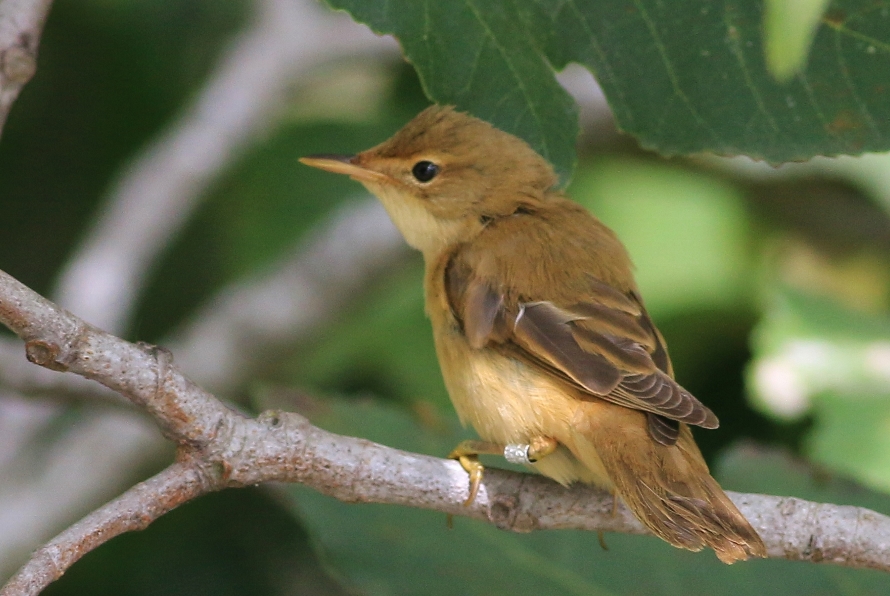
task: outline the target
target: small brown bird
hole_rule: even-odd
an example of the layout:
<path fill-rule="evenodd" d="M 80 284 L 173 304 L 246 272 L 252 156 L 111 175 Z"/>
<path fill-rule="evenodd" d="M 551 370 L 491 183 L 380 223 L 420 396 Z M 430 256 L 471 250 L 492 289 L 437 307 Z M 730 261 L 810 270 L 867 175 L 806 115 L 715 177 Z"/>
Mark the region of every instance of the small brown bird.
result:
<path fill-rule="evenodd" d="M 646 527 L 674 546 L 696 551 L 708 546 L 726 563 L 767 554 L 759 536 L 712 478 L 687 424 L 716 429 L 719 421 L 711 411 L 675 382 L 665 343 L 647 313 L 632 274 L 632 265 L 626 250 L 611 230 L 555 188 L 557 181 L 552 166 L 523 141 L 476 118 L 441 106 L 427 108 L 388 141 L 354 156 L 317 155 L 301 159 L 307 165 L 351 176 L 378 197 L 409 244 L 424 255 L 426 310 L 432 324 L 439 361 L 450 397 L 462 421 L 471 424 L 483 440 L 462 442 L 451 454 L 469 472 L 471 504 L 484 472 L 477 454 L 503 454 L 509 460 L 525 463 L 564 485 L 577 481 L 593 483 L 617 493 Z"/>

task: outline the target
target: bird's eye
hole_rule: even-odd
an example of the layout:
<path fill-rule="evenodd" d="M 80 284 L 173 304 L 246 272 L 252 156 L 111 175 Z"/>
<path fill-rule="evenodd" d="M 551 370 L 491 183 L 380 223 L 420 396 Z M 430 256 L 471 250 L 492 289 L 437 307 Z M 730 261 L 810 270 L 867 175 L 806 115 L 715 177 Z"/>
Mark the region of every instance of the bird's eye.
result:
<path fill-rule="evenodd" d="M 419 181 L 425 183 L 433 179 L 439 173 L 439 166 L 432 162 L 428 161 L 419 161 L 413 166 L 412 171 L 413 176 Z"/>

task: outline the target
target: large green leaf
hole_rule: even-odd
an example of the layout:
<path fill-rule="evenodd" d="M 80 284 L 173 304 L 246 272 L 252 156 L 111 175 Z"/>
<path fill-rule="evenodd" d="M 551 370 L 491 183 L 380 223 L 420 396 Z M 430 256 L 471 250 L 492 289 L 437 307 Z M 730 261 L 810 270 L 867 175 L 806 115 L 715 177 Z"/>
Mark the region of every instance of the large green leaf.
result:
<path fill-rule="evenodd" d="M 453 104 L 523 138 L 556 166 L 565 179 L 571 171 L 574 160 L 574 145 L 578 130 L 576 109 L 570 96 L 555 80 L 545 56 L 533 47 L 526 27 L 517 17 L 509 2 L 487 2 L 476 0 L 449 2 L 405 0 L 388 1 L 330 0 L 332 6 L 348 10 L 356 20 L 366 23 L 378 33 L 391 33 L 399 39 L 406 57 L 416 68 L 428 96 L 440 103 Z"/>
<path fill-rule="evenodd" d="M 771 560 L 724 566 L 710 553 L 692 553 L 676 549 L 652 537 L 607 534 L 608 551 L 602 551 L 596 534 L 577 531 L 542 531 L 529 534 L 508 533 L 482 523 L 458 518 L 450 531 L 442 513 L 373 504 L 345 504 L 298 485 L 288 489 L 293 498 L 294 509 L 314 537 L 322 555 L 334 572 L 348 585 L 367 595 L 427 594 L 431 596 L 475 594 L 573 594 L 584 595 L 639 594 L 657 595 L 726 594 L 758 596 L 780 592 L 787 595 L 884 594 L 890 589 L 890 576 L 876 572 Z M 465 435 L 458 432 L 435 432 L 419 425 L 401 411 L 369 401 L 340 403 L 328 400 L 312 408 L 314 422 L 341 433 L 356 434 L 404 449 L 442 455 Z M 742 450 L 728 460 L 729 488 L 745 483 L 743 487 L 768 493 L 775 488 L 802 497 L 829 495 L 852 505 L 867 497 L 868 505 L 890 511 L 890 499 L 843 484 L 831 483 L 831 491 L 820 490 L 803 466 L 793 464 L 783 457 Z"/>
<path fill-rule="evenodd" d="M 816 30 L 807 67 L 787 84 L 778 83 L 767 71 L 762 40 L 763 10 L 762 2 L 666 2 L 655 0 L 516 0 L 505 2 L 410 0 L 328 0 L 378 32 L 395 34 L 419 74 L 429 97 L 441 103 L 453 103 L 527 140 L 565 175 L 572 169 L 576 114 L 569 98 L 554 81 L 552 70 L 577 61 L 591 70 L 601 85 L 622 129 L 638 137 L 645 146 L 666 154 L 705 152 L 749 155 L 775 162 L 805 159 L 815 155 L 852 154 L 890 149 L 890 106 L 886 85 L 890 71 L 890 4 L 884 0 L 835 0 Z"/>

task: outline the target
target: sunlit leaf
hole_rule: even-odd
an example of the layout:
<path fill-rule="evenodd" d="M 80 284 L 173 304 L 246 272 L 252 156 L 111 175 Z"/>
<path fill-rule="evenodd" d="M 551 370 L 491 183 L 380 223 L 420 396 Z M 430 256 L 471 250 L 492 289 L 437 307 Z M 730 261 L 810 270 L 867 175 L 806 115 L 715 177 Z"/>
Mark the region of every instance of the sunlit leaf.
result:
<path fill-rule="evenodd" d="M 778 82 L 785 83 L 806 66 L 808 53 L 829 0 L 765 0 L 764 32 L 766 60 L 768 69 Z"/>

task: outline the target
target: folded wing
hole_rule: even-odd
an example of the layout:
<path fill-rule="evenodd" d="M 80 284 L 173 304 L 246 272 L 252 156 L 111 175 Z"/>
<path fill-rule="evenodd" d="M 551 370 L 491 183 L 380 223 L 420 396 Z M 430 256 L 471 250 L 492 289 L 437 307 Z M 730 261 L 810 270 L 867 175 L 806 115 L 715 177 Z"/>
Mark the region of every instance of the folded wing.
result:
<path fill-rule="evenodd" d="M 715 429 L 718 424 L 716 415 L 674 381 L 663 340 L 649 318 L 636 292 L 623 293 L 593 277 L 587 279 L 587 289 L 581 301 L 566 306 L 546 300 L 531 300 L 523 296 L 511 297 L 505 289 L 494 288 L 485 280 L 473 276 L 471 270 L 453 261 L 446 270 L 446 286 L 449 303 L 472 347 L 496 346 L 591 395 L 622 406 L 647 412 L 650 434 L 659 442 L 668 445 L 675 444 L 679 433 L 678 422 Z"/>

